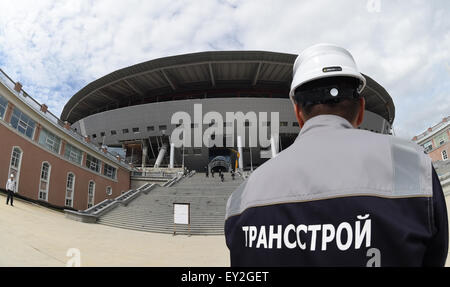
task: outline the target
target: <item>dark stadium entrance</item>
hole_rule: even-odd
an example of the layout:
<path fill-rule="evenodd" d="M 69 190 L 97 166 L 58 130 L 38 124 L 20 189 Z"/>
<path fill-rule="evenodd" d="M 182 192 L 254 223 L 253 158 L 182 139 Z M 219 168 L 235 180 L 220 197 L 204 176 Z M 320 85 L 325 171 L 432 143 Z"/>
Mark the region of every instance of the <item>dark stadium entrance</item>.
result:
<path fill-rule="evenodd" d="M 218 147 L 214 146 L 208 149 L 208 166 L 210 171 L 217 172 L 221 171 L 224 172 L 229 172 L 231 171 L 233 167 L 232 162 L 232 152 L 229 148 L 223 147 Z"/>

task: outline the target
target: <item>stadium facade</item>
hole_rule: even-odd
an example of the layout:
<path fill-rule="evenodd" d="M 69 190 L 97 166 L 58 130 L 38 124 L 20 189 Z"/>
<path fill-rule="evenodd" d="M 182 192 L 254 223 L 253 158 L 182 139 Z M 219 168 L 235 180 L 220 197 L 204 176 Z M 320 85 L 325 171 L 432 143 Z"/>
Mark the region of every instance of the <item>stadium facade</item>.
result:
<path fill-rule="evenodd" d="M 258 123 L 258 135 L 262 129 L 268 128 L 267 135 L 271 134 L 271 113 L 278 112 L 279 118 L 279 140 L 276 148 L 280 151 L 288 147 L 296 138 L 300 130 L 292 108 L 289 93 L 293 64 L 297 56 L 292 54 L 258 51 L 228 51 L 224 52 L 205 52 L 161 58 L 142 63 L 113 72 L 89 84 L 73 96 L 65 106 L 61 116 L 62 120 L 71 123 L 73 128 L 99 145 L 125 148 L 127 159 L 137 166 L 145 167 L 154 165 L 163 146 L 167 147 L 171 144 L 170 134 L 180 125 L 171 121 L 173 115 L 178 112 L 188 113 L 194 120 L 194 106 L 201 105 L 203 115 L 213 111 L 218 113 L 224 118 L 223 127 L 235 126 L 236 122 L 226 122 L 226 113 L 266 113 L 268 118 Z M 224 147 L 194 146 L 196 130 L 201 129 L 200 135 L 217 122 L 196 121 L 191 123 L 193 134 L 191 147 L 181 147 L 174 150 L 175 165 L 185 165 L 188 169 L 203 170 L 215 158 L 220 156 L 233 163 L 237 157 L 237 128 L 232 129 L 235 134 L 230 134 L 224 129 Z M 375 132 L 389 134 L 395 117 L 395 108 L 391 98 L 384 88 L 366 74 L 367 86 L 363 93 L 366 99 L 366 115 L 361 128 Z M 262 146 L 250 147 L 248 132 L 253 128 L 250 123 L 243 123 L 247 135 L 242 153 L 245 170 L 257 166 L 271 158 L 270 147 Z M 166 152 L 163 165 L 169 165 L 170 152 Z"/>
<path fill-rule="evenodd" d="M 277 144 L 277 150 L 281 151 L 289 146 L 296 138 L 300 130 L 289 97 L 289 89 L 292 78 L 292 68 L 297 55 L 262 51 L 229 51 L 225 52 L 205 52 L 162 58 L 139 64 L 113 72 L 89 84 L 73 96 L 65 106 L 61 116 L 62 120 L 71 123 L 73 128 L 99 145 L 106 145 L 110 147 L 121 147 L 125 149 L 127 160 L 140 167 L 154 166 L 161 148 L 170 146 L 171 141 L 170 136 L 179 125 L 171 121 L 173 115 L 178 112 L 186 112 L 194 119 L 194 105 L 201 105 L 203 116 L 209 112 L 217 112 L 224 118 L 223 127 L 231 126 L 235 127 L 236 123 L 226 122 L 226 113 L 267 113 L 267 119 L 256 127 L 252 127 L 250 123 L 244 123 L 247 135 L 242 153 L 245 170 L 257 166 L 271 158 L 270 147 L 258 145 L 254 147 L 250 146 L 248 132 L 253 128 L 257 128 L 259 134 L 263 128 L 268 128 L 267 135 L 271 134 L 270 113 L 279 112 L 279 140 Z M 366 115 L 361 128 L 380 133 L 390 133 L 395 114 L 395 108 L 391 98 L 384 88 L 366 74 L 367 86 L 363 93 L 366 99 Z M 221 156 L 234 163 L 237 156 L 237 129 L 233 128 L 235 134 L 223 133 L 225 147 L 194 146 L 195 135 L 192 139 L 192 145 L 174 149 L 175 165 L 183 165 L 190 169 L 203 170 L 216 156 Z M 192 122 L 193 136 L 196 129 L 201 129 L 201 136 L 212 125 L 219 124 L 214 122 Z M 170 153 L 166 152 L 163 164 L 168 166 Z"/>
<path fill-rule="evenodd" d="M 273 148 L 280 151 L 287 148 L 296 138 L 300 130 L 296 120 L 288 94 L 292 75 L 292 67 L 297 55 L 257 51 L 231 51 L 227 52 L 207 52 L 175 56 L 153 60 L 116 71 L 89 84 L 73 96 L 65 106 L 60 118 L 51 113 L 46 105 L 37 102 L 6 74 L 0 69 L 0 136 L 4 153 L 0 153 L 0 184 L 3 188 L 10 174 L 15 174 L 17 181 L 17 196 L 45 205 L 67 210 L 81 216 L 97 211 L 104 205 L 117 203 L 117 197 L 130 199 L 143 190 L 133 189 L 143 175 L 141 171 L 148 171 L 149 177 L 155 169 L 140 170 L 136 167 L 166 167 L 170 165 L 175 169 L 157 169 L 158 180 L 169 183 L 183 173 L 179 167 L 204 171 L 205 167 L 232 169 L 237 159 L 237 132 L 241 129 L 245 131 L 239 155 L 244 169 L 255 168 L 272 157 L 271 146 L 259 144 L 250 146 L 250 134 L 256 129 L 258 135 L 270 136 L 273 130 L 279 130 L 279 140 Z M 395 115 L 395 108 L 391 98 L 384 88 L 367 76 L 367 86 L 363 93 L 366 99 L 366 115 L 361 128 L 389 135 Z M 173 130 L 180 128 L 180 122 L 173 122 L 173 116 L 181 112 L 193 120 L 189 123 L 182 121 L 182 128 L 192 131 L 190 143 L 171 149 Z M 212 146 L 195 144 L 212 127 L 217 127 L 223 134 L 216 133 L 207 136 L 207 140 L 223 139 L 223 145 L 217 144 Z M 253 114 L 258 118 L 256 124 L 249 116 L 247 121 L 236 121 L 227 115 L 240 113 L 245 116 Z M 225 194 L 232 191 L 233 180 L 225 193 L 222 189 L 218 201 L 226 202 Z M 125 150 L 126 154 L 122 156 L 111 152 L 113 147 Z M 206 200 L 202 210 L 214 203 Z M 190 193 L 192 188 L 187 181 L 186 193 Z M 192 178 L 192 185 L 200 179 Z M 211 190 L 211 186 L 204 186 L 204 190 Z M 206 214 L 197 214 L 198 218 L 203 218 Z M 209 116 L 214 112 L 214 122 Z M 216 225 L 223 227 L 223 221 Z"/>

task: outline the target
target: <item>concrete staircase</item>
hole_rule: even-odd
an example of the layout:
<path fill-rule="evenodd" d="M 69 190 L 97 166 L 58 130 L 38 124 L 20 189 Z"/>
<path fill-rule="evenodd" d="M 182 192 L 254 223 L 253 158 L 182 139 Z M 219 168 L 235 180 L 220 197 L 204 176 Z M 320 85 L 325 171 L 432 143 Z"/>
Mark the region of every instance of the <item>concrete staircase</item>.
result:
<path fill-rule="evenodd" d="M 225 181 L 221 182 L 220 178 L 217 173 L 215 178 L 206 178 L 204 172 L 182 180 L 177 185 L 170 187 L 155 187 L 147 194 L 143 194 L 132 201 L 126 206 L 118 206 L 100 217 L 97 222 L 101 224 L 122 228 L 152 232 L 167 233 L 172 234 L 174 230 L 173 219 L 173 203 L 190 203 L 191 211 L 191 220 L 190 233 L 193 235 L 223 235 L 226 203 L 230 195 L 242 182 L 242 178 L 237 175 L 233 182 L 229 173 L 225 173 Z M 188 227 L 183 225 L 176 225 L 177 234 L 188 234 Z"/>

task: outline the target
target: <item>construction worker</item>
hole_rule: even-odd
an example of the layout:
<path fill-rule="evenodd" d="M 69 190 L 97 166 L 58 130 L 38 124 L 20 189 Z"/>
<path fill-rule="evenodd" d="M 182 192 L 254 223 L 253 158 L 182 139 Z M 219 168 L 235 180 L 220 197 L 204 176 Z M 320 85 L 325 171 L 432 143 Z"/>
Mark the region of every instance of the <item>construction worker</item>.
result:
<path fill-rule="evenodd" d="M 395 137 L 357 129 L 364 119 L 365 99 L 360 95 L 366 84 L 364 76 L 359 72 L 352 56 L 347 50 L 333 45 L 320 44 L 309 48 L 299 55 L 294 65 L 290 95 L 297 120 L 302 128 L 299 136 L 291 146 L 258 168 L 230 197 L 227 204 L 225 228 L 226 242 L 230 252 L 232 266 L 444 266 L 448 249 L 448 227 L 446 207 L 441 185 L 429 158 L 418 145 Z"/>

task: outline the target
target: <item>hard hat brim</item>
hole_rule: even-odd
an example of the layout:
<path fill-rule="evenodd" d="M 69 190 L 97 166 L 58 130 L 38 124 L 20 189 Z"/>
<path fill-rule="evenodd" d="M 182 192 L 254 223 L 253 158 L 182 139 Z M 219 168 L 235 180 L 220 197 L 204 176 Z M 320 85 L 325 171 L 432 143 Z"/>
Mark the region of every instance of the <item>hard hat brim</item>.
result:
<path fill-rule="evenodd" d="M 364 89 L 366 85 L 366 80 L 363 75 L 359 73 L 355 73 L 351 71 L 347 71 L 346 72 L 344 68 L 343 71 L 330 72 L 325 74 L 320 70 L 320 73 L 316 72 L 311 73 L 305 77 L 305 74 L 299 74 L 294 76 L 293 83 L 297 83 L 291 87 L 289 96 L 292 100 L 295 94 L 295 90 L 301 86 L 312 81 L 329 77 L 337 77 L 335 76 L 350 77 L 357 78 L 360 82 L 360 87 L 357 89 L 360 94 Z M 304 79 L 299 79 L 301 77 Z M 299 76 L 296 78 L 297 75 Z"/>

